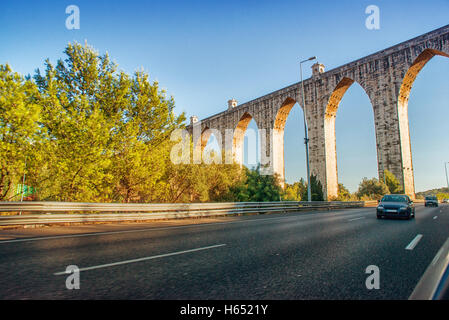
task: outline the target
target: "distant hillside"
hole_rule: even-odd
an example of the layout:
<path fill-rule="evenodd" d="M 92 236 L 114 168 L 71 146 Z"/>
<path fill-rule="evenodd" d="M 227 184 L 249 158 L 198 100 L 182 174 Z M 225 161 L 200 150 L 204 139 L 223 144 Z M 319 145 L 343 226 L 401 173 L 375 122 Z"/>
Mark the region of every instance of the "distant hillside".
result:
<path fill-rule="evenodd" d="M 447 188 L 439 188 L 437 189 L 433 189 L 425 191 L 419 192 L 416 193 L 416 196 L 419 200 L 419 198 L 423 198 L 429 195 L 436 195 L 439 193 L 449 193 L 449 189 Z"/>

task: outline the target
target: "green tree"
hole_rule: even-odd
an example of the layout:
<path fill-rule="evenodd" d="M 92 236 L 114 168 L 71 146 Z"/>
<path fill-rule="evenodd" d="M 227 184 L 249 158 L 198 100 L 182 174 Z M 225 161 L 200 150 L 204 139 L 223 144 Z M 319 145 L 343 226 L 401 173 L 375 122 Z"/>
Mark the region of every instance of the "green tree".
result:
<path fill-rule="evenodd" d="M 300 201 L 301 197 L 301 192 L 300 194 L 298 186 L 296 183 L 292 184 L 288 184 L 286 183 L 283 194 L 282 195 L 282 199 L 288 201 Z"/>
<path fill-rule="evenodd" d="M 237 164 L 210 164 L 212 165 L 205 166 L 206 173 L 205 177 L 208 185 L 208 201 L 217 202 L 226 201 L 231 201 L 235 200 L 229 195 L 229 189 L 233 186 L 239 183 L 245 179 L 245 170 Z M 209 169 L 206 168 L 209 166 Z"/>
<path fill-rule="evenodd" d="M 416 193 L 416 198 L 419 199 L 424 199 L 426 196 L 433 195 L 441 193 L 444 193 L 449 194 L 449 188 L 445 187 L 441 188 L 438 188 L 425 191 L 419 192 Z"/>
<path fill-rule="evenodd" d="M 36 102 L 37 88 L 31 80 L 25 79 L 17 73 L 13 72 L 9 65 L 0 65 L 0 200 L 8 200 L 16 196 L 14 186 L 22 182 L 21 179 L 25 172 L 25 167 L 29 171 L 30 164 L 36 161 L 38 155 L 34 146 L 38 141 L 39 137 L 37 134 L 39 130 L 38 123 L 40 115 L 40 107 Z"/>
<path fill-rule="evenodd" d="M 386 184 L 388 188 L 390 193 L 395 194 L 402 193 L 403 191 L 401 185 L 399 181 L 390 171 L 386 170 L 384 171 L 385 177 L 385 184 Z"/>
<path fill-rule="evenodd" d="M 260 165 L 256 169 L 249 169 L 245 168 L 246 177 L 239 183 L 231 188 L 231 198 L 239 202 L 260 202 L 279 201 L 283 191 L 279 183 L 279 179 L 277 175 L 262 175 L 260 172 Z"/>
<path fill-rule="evenodd" d="M 286 183 L 284 191 L 282 197 L 283 200 L 292 201 L 301 201 L 302 199 L 302 195 L 304 195 L 304 192 L 307 192 L 307 186 L 302 177 L 299 182 L 295 182 L 292 184 L 288 184 Z"/>
<path fill-rule="evenodd" d="M 46 131 L 48 138 L 41 147 L 45 154 L 46 164 L 40 171 L 41 176 L 38 180 L 41 198 L 50 200 L 69 201 L 96 201 L 107 200 L 111 190 L 112 177 L 109 172 L 111 163 L 113 136 L 116 122 L 121 116 L 119 111 L 125 107 L 127 103 L 126 99 L 128 83 L 124 74 L 117 76 L 115 72 L 115 66 L 109 60 L 107 55 L 101 57 L 90 47 L 77 44 L 69 44 L 65 51 L 67 58 L 58 60 L 56 67 L 51 64 L 49 60 L 45 61 L 46 69 L 43 76 L 38 68 L 34 77 L 40 92 L 39 103 L 43 108 L 42 124 Z"/>
<path fill-rule="evenodd" d="M 228 201 L 230 202 L 237 201 L 234 194 L 230 191 L 233 187 L 242 183 L 246 179 L 245 170 L 236 164 L 212 164 L 208 165 L 202 164 L 175 164 L 169 163 L 166 173 L 159 185 L 163 194 L 161 197 L 164 202 L 174 203 L 179 202 L 183 203 L 190 202 L 219 202 Z"/>
<path fill-rule="evenodd" d="M 339 183 L 338 186 L 338 196 L 331 199 L 329 200 L 332 201 L 349 201 L 353 200 L 354 197 L 353 196 L 350 192 L 343 184 Z"/>
<path fill-rule="evenodd" d="M 314 201 L 323 201 L 324 199 L 323 188 L 321 183 L 317 178 L 315 175 L 311 175 L 310 179 L 311 191 L 311 200 Z M 308 200 L 308 196 L 307 183 L 306 184 L 306 188 L 305 188 L 301 197 L 303 201 L 307 201 Z"/>
<path fill-rule="evenodd" d="M 117 135 L 115 136 L 114 153 L 112 165 L 114 180 L 114 199 L 126 202 L 136 201 L 145 202 L 157 201 L 164 197 L 160 189 L 164 189 L 162 180 L 169 165 L 169 158 L 170 150 L 173 145 L 169 138 L 174 130 L 182 127 L 182 123 L 185 119 L 184 113 L 175 117 L 174 110 L 175 105 L 173 98 L 167 99 L 165 91 L 160 90 L 157 82 L 150 83 L 148 75 L 142 72 L 136 72 L 131 82 L 129 102 L 124 108 L 120 119 L 117 125 Z"/>
<path fill-rule="evenodd" d="M 375 178 L 369 179 L 365 177 L 361 182 L 358 189 L 357 194 L 358 197 L 363 200 L 377 200 L 382 198 L 382 196 L 389 193 L 389 190 L 387 185 Z"/>
<path fill-rule="evenodd" d="M 449 193 L 437 193 L 437 195 L 436 195 L 438 200 L 449 199 Z"/>
<path fill-rule="evenodd" d="M 42 198 L 51 200 L 72 201 L 150 201 L 154 199 L 152 193 L 163 175 L 170 147 L 168 137 L 174 128 L 178 128 L 185 119 L 184 115 L 174 116 L 174 100 L 166 97 L 165 91 L 159 89 L 157 82 L 150 83 L 147 74 L 137 71 L 132 78 L 121 71 L 117 71 L 117 66 L 111 62 L 107 54 L 101 56 L 89 45 L 69 44 L 65 51 L 67 57 L 64 61 L 59 59 L 55 68 L 47 59 L 44 76 L 38 69 L 34 77 L 40 93 L 39 103 L 43 109 L 42 125 L 47 135 L 45 142 L 41 147 L 45 156 L 45 163 L 39 171 L 40 177 L 36 178 Z"/>

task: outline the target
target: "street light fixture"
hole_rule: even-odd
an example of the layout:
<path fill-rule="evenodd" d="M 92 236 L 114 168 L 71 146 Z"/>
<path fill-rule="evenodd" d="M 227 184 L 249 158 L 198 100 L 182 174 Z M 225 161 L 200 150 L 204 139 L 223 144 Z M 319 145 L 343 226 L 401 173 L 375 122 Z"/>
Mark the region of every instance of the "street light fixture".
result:
<path fill-rule="evenodd" d="M 304 85 L 302 75 L 302 64 L 305 62 L 314 60 L 317 58 L 314 56 L 300 62 L 300 73 L 302 89 L 303 111 L 303 117 L 305 133 L 304 143 L 305 143 L 306 154 L 307 170 L 307 181 L 308 185 L 307 189 L 308 195 L 308 201 L 311 202 L 311 194 L 310 175 L 309 152 L 308 147 L 309 140 L 308 137 L 308 132 L 306 118 L 305 114 L 306 114 L 305 96 L 304 93 Z"/>
<path fill-rule="evenodd" d="M 449 193 L 449 182 L 447 169 L 446 164 L 449 163 L 449 162 L 445 162 L 444 165 L 445 163 L 445 168 L 446 178 L 448 190 Z"/>

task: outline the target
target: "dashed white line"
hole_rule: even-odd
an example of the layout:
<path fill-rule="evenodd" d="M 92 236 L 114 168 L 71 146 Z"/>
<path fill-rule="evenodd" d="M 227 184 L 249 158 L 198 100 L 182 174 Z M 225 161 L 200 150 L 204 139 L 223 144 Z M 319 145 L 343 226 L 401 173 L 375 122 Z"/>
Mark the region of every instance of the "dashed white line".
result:
<path fill-rule="evenodd" d="M 433 218 L 434 220 L 438 218 L 438 216 L 434 216 Z"/>
<path fill-rule="evenodd" d="M 353 221 L 363 219 L 365 219 L 365 217 L 359 217 L 357 218 L 350 219 L 347 221 Z"/>
<path fill-rule="evenodd" d="M 416 246 L 423 236 L 422 234 L 418 234 L 407 246 L 405 249 L 406 250 L 413 250 Z"/>
<path fill-rule="evenodd" d="M 199 248 L 187 250 L 164 254 L 141 258 L 128 260 L 112 263 L 94 266 L 82 268 L 79 269 L 80 272 L 83 271 L 98 269 L 103 268 L 120 265 L 127 264 L 144 261 L 159 258 L 183 254 L 192 252 L 204 250 L 220 247 L 227 245 L 225 244 L 217 244 L 219 245 L 215 245 Z M 64 272 L 59 272 L 53 274 L 55 275 L 60 275 L 67 274 L 66 271 L 62 271 Z"/>

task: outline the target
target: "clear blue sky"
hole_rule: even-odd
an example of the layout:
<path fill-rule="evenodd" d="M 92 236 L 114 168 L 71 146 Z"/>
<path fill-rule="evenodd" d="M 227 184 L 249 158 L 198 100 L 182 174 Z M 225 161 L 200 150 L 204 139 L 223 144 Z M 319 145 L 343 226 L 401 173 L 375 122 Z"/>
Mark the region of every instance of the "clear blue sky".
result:
<path fill-rule="evenodd" d="M 63 55 L 63 51 L 68 42 L 87 42 L 103 53 L 107 51 L 120 68 L 130 73 L 141 67 L 176 99 L 177 111 L 202 118 L 224 110 L 228 99 L 233 97 L 242 103 L 300 80 L 298 59 L 315 55 L 328 70 L 361 57 L 445 25 L 449 24 L 449 0 L 407 1 L 252 1 L 112 1 L 60 1 L 19 1 L 1 0 L 0 5 L 0 64 L 9 63 L 16 72 L 32 75 L 37 67 L 42 68 L 45 58 L 55 61 Z M 449 105 L 449 58 L 433 58 L 419 76 L 412 91 L 409 108 L 416 191 L 445 186 L 443 161 L 449 161 L 448 135 Z M 340 181 L 354 192 L 361 178 L 377 176 L 373 113 L 367 97 L 361 88 L 354 84 L 344 97 L 337 115 L 337 148 Z M 287 181 L 292 182 L 305 175 L 305 164 L 302 140 L 303 134 L 300 108 L 294 108 L 287 122 L 285 140 L 286 171 Z M 65 8 L 73 3 L 80 8 L 81 30 L 67 30 Z M 380 7 L 380 30 L 365 29 L 365 8 L 372 4 Z M 306 68 L 304 78 L 310 76 L 310 69 Z"/>

